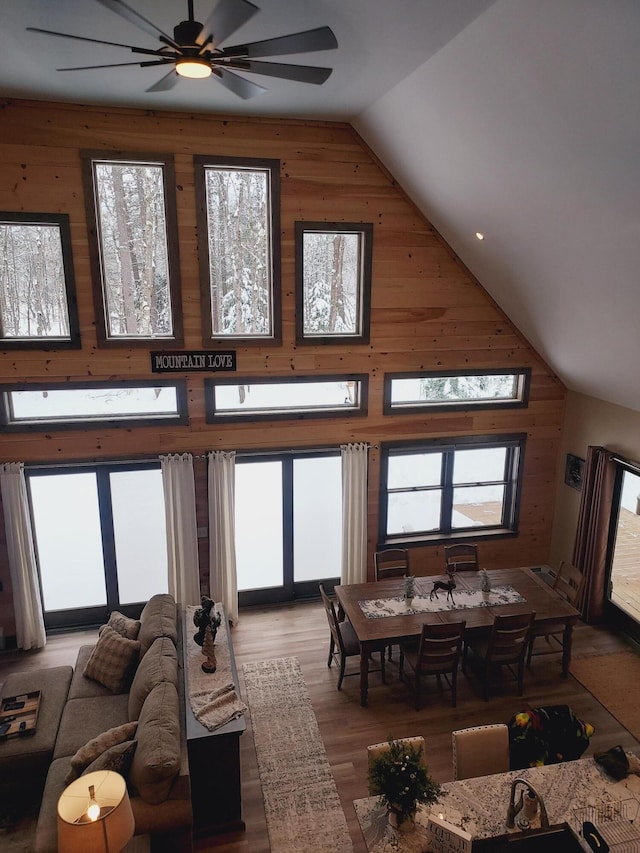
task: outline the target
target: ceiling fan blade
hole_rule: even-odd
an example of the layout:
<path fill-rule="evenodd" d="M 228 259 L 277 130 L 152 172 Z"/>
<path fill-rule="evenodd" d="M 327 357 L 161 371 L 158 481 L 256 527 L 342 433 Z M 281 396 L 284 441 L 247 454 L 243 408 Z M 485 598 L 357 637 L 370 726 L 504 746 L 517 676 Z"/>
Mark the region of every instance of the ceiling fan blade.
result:
<path fill-rule="evenodd" d="M 251 43 L 223 48 L 221 52 L 224 57 L 266 57 L 333 49 L 338 47 L 337 40 L 332 30 L 327 26 L 315 29 Z"/>
<path fill-rule="evenodd" d="M 95 1 L 157 38 L 160 34 L 172 42 L 171 43 L 175 44 L 173 37 L 166 33 L 134 9 L 129 6 L 122 0 L 97 0 Z"/>
<path fill-rule="evenodd" d="M 214 76 L 223 86 L 245 100 L 268 91 L 263 87 L 258 85 L 224 68 L 217 66 L 213 69 Z"/>
<path fill-rule="evenodd" d="M 28 31 L 36 32 L 71 39 L 100 44 L 125 48 L 140 53 L 151 55 L 158 55 L 158 50 L 139 48 L 135 46 L 126 44 L 85 37 L 54 31 L 32 27 L 26 27 Z"/>
<path fill-rule="evenodd" d="M 267 76 L 275 77 L 319 85 L 325 82 L 331 74 L 333 69 L 329 68 L 299 65 L 280 63 L 275 63 L 246 60 L 231 60 L 228 65 L 233 68 Z"/>
<path fill-rule="evenodd" d="M 178 81 L 178 76 L 173 67 L 166 75 L 161 78 L 154 84 L 145 90 L 147 92 L 155 92 L 166 91 L 174 87 Z"/>
<path fill-rule="evenodd" d="M 97 65 L 83 66 L 67 67 L 57 68 L 56 71 L 68 71 L 87 70 L 122 67 L 140 66 L 140 62 L 128 62 L 124 63 L 116 63 Z"/>
<path fill-rule="evenodd" d="M 218 0 L 204 24 L 201 32 L 196 41 L 201 46 L 209 34 L 213 34 L 213 42 L 216 46 L 222 42 L 231 35 L 259 11 L 258 7 L 246 0 Z"/>

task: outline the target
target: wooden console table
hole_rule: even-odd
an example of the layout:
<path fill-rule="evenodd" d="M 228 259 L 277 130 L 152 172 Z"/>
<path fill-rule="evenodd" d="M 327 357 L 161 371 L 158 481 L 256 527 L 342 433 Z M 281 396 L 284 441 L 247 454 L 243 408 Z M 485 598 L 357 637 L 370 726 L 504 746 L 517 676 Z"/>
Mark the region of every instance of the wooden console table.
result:
<path fill-rule="evenodd" d="M 189 699 L 189 687 L 187 681 L 187 644 L 193 644 L 193 635 L 196 629 L 181 612 L 183 666 L 187 745 L 189 765 L 194 836 L 198 837 L 246 828 L 242 818 L 240 752 L 239 738 L 246 729 L 245 718 L 241 716 L 212 731 L 200 723 L 193 714 Z M 226 624 L 232 674 L 234 683 L 238 692 L 238 677 L 228 624 Z"/>

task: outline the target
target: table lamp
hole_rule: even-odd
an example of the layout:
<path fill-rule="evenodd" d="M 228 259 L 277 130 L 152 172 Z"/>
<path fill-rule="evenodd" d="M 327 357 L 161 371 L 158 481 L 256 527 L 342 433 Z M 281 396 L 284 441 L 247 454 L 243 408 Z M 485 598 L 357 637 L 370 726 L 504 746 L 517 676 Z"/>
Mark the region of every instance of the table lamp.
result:
<path fill-rule="evenodd" d="M 120 853 L 134 835 L 135 824 L 124 778 L 119 773 L 104 770 L 87 774 L 78 778 L 67 787 L 59 798 L 57 810 L 58 848 L 61 853 Z"/>

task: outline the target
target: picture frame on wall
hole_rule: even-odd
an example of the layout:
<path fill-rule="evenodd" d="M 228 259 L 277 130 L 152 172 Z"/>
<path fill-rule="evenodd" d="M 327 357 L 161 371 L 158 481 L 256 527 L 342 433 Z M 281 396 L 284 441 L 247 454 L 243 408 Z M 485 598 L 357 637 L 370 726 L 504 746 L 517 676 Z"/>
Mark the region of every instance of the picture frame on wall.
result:
<path fill-rule="evenodd" d="M 567 485 L 579 491 L 583 490 L 582 489 L 584 472 L 585 460 L 572 454 L 567 454 L 566 459 L 564 481 Z"/>

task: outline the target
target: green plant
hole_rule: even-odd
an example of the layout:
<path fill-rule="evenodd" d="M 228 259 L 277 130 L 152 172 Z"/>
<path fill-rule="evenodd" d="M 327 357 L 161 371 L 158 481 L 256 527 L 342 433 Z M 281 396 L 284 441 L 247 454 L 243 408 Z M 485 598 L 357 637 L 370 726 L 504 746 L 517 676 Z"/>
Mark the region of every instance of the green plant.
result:
<path fill-rule="evenodd" d="M 413 598 L 415 593 L 415 576 L 409 575 L 404 578 L 404 599 Z"/>
<path fill-rule="evenodd" d="M 402 821 L 414 813 L 418 803 L 433 804 L 443 792 L 441 786 L 430 777 L 422 760 L 423 749 L 407 742 L 389 738 L 389 749 L 372 760 L 369 767 L 368 779 L 371 792 L 377 792 L 381 802 L 390 810 L 395 812 Z"/>

